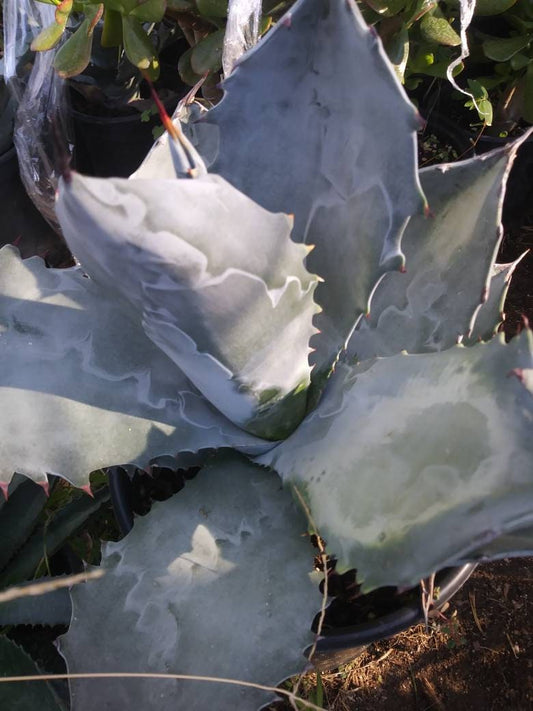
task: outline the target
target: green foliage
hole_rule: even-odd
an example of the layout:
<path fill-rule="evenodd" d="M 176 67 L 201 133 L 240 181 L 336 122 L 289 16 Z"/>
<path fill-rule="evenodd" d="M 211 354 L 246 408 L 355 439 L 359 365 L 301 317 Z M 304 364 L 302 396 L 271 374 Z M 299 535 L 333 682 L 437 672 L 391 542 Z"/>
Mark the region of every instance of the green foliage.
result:
<path fill-rule="evenodd" d="M 480 118 L 486 126 L 491 126 L 493 122 L 493 107 L 489 97 L 487 89 L 478 80 L 468 79 L 468 87 L 472 97 L 465 104 L 466 108 L 476 109 Z"/>
<path fill-rule="evenodd" d="M 102 19 L 103 25 L 99 41 L 102 48 L 116 47 L 123 51 L 127 61 L 155 81 L 160 75 L 158 48 L 157 27 L 164 17 L 175 22 L 191 46 L 179 59 L 179 71 L 183 82 L 193 85 L 208 75 L 217 75 L 220 71 L 228 8 L 227 0 L 107 0 L 35 0 L 56 5 L 54 22 L 43 29 L 34 40 L 31 47 L 35 52 L 53 50 L 67 33 L 67 38 L 57 51 L 54 67 L 63 78 L 72 78 L 84 72 L 95 52 L 93 38 L 96 25 Z M 291 3 L 283 0 L 270 8 L 265 5 L 260 25 L 262 34 L 269 28 L 274 12 L 276 17 L 280 15 L 282 9 Z"/>
<path fill-rule="evenodd" d="M 493 126 L 492 132 L 496 135 L 513 130 L 520 121 L 533 122 L 533 68 L 533 9 L 528 0 L 520 0 L 510 3 L 499 3 L 498 24 L 490 31 L 498 33 L 489 36 L 475 18 L 468 35 L 472 59 L 468 64 L 470 77 L 469 84 L 474 100 L 470 105 L 488 126 Z M 481 8 L 481 15 L 490 15 L 498 8 L 493 4 L 487 2 L 487 6 Z"/>
<path fill-rule="evenodd" d="M 57 6 L 54 23 L 48 27 L 43 29 L 33 42 L 31 48 L 35 51 L 44 51 L 52 49 L 60 40 L 72 15 L 77 27 L 57 53 L 54 63 L 55 70 L 65 78 L 76 76 L 85 70 L 91 58 L 93 34 L 96 23 L 104 16 L 104 30 L 102 44 L 107 47 L 123 44 L 127 58 L 134 66 L 146 71 L 154 81 L 159 75 L 159 65 L 154 46 L 142 23 L 155 23 L 162 20 L 166 5 L 164 0 L 144 0 L 138 3 L 127 0 L 106 0 L 102 3 L 91 0 L 62 0 L 62 2 L 54 2 Z"/>
<path fill-rule="evenodd" d="M 6 491 L 8 499 L 0 502 L 0 534 L 2 541 L 2 547 L 0 551 L 0 588 L 18 584 L 49 572 L 49 560 L 109 499 L 109 494 L 106 486 L 100 486 L 92 498 L 85 493 L 69 486 L 63 481 L 53 482 L 49 499 L 44 488 L 16 474 Z M 37 610 L 33 624 L 43 623 Z"/>
<path fill-rule="evenodd" d="M 92 47 L 92 42 L 94 27 L 101 14 L 101 7 L 98 6 L 87 10 L 87 15 L 73 35 L 61 47 L 55 56 L 54 66 L 59 75 L 65 78 L 74 76 L 82 72 L 87 66 L 90 60 Z M 39 50 L 39 47 L 32 46 L 33 49 Z"/>
<path fill-rule="evenodd" d="M 454 69 L 454 77 L 466 69 L 469 77 L 462 84 L 464 91 L 471 96 L 465 105 L 477 114 L 485 126 L 495 126 L 494 133 L 511 130 L 518 120 L 533 122 L 533 56 L 532 52 L 533 24 L 532 6 L 529 0 L 477 0 L 473 23 L 465 30 L 470 56 Z M 416 89 L 426 76 L 447 81 L 448 68 L 458 55 L 456 48 L 461 44 L 459 33 L 459 0 L 442 3 L 411 0 L 411 2 L 368 2 L 364 1 L 362 5 L 375 11 L 367 19 L 374 24 L 382 39 L 389 57 L 406 89 Z M 488 36 L 480 19 L 492 15 L 498 15 L 497 36 Z"/>
<path fill-rule="evenodd" d="M 434 63 L 442 65 L 440 76 L 445 77 L 447 68 L 456 55 L 451 48 L 462 44 L 458 31 L 458 20 L 457 7 L 448 7 L 438 3 L 426 0 L 385 0 L 375 1 L 361 0 L 359 4 L 364 11 L 369 6 L 373 12 L 365 18 L 373 24 L 383 40 L 384 46 L 401 82 L 408 87 L 415 87 L 418 75 L 435 76 Z M 437 61 L 434 54 L 438 55 Z"/>
<path fill-rule="evenodd" d="M 2 707 L 11 711 L 25 711 L 38 708 L 44 711 L 64 711 L 64 707 L 58 698 L 49 682 L 39 682 L 33 683 L 20 682 L 8 684 L 0 684 L 0 703 Z M 4 636 L 0 636 L 0 667 L 2 676 L 23 675 L 35 675 L 41 672 L 31 657 L 20 647 Z"/>
<path fill-rule="evenodd" d="M 44 51 L 52 48 L 58 43 L 62 36 L 64 31 L 71 11 L 73 6 L 73 0 L 63 0 L 57 7 L 55 14 L 55 22 L 48 27 L 43 29 L 39 35 L 32 41 L 31 49 L 35 51 Z"/>
<path fill-rule="evenodd" d="M 481 16 L 500 15 L 516 4 L 517 0 L 476 0 L 475 14 Z"/>

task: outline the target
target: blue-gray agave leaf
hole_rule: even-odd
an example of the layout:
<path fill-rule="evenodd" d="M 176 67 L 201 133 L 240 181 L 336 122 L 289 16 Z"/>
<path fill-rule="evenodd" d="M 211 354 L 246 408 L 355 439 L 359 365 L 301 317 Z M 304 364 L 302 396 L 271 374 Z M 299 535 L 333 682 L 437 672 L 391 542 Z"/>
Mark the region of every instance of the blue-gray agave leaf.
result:
<path fill-rule="evenodd" d="M 513 556 L 531 556 L 533 536 L 533 526 L 527 526 L 523 528 L 518 528 L 509 533 L 506 533 L 495 539 L 485 541 L 474 551 L 469 554 L 469 560 L 484 561 L 510 557 L 510 551 Z M 527 561 L 523 562 L 527 565 Z"/>
<path fill-rule="evenodd" d="M 403 265 L 400 240 L 408 216 L 421 211 L 423 203 L 416 170 L 415 133 L 418 123 L 415 111 L 406 98 L 375 34 L 365 24 L 352 0 L 299 0 L 269 34 L 252 50 L 245 54 L 224 84 L 225 96 L 193 129 L 210 171 L 218 173 L 255 201 L 271 211 L 295 215 L 294 239 L 316 247 L 307 260 L 308 269 L 325 279 L 316 292 L 316 300 L 325 310 L 314 320 L 322 333 L 313 340 L 318 375 L 330 366 L 346 342 L 361 314 L 366 312 L 370 295 L 383 272 Z M 155 150 L 137 176 L 156 175 L 165 145 Z"/>
<path fill-rule="evenodd" d="M 415 216 L 411 219 L 404 235 L 403 246 L 406 256 L 407 273 L 387 273 L 380 283 L 372 299 L 370 315 L 360 322 L 349 343 L 348 357 L 363 360 L 376 356 L 388 356 L 405 350 L 410 353 L 432 352 L 448 348 L 470 333 L 478 310 L 488 296 L 491 271 L 502 235 L 500 220 L 506 178 L 519 143 L 515 143 L 508 148 L 460 163 L 431 167 L 420 172 L 422 184 L 432 212 L 432 217 Z"/>
<path fill-rule="evenodd" d="M 104 466 L 133 463 L 144 467 L 154 456 L 221 446 L 234 446 L 245 451 L 262 451 L 265 443 L 237 428 L 210 406 L 175 365 L 151 342 L 116 301 L 111 300 L 78 269 L 47 269 L 39 257 L 23 261 L 14 247 L 4 247 L 0 252 L 0 391 L 2 434 L 0 441 L 0 482 L 5 486 L 16 471 L 44 484 L 48 473 L 58 474 L 78 486 L 88 485 L 89 472 Z"/>
<path fill-rule="evenodd" d="M 44 711 L 65 711 L 65 706 L 58 698 L 54 689 L 50 683 L 44 682 L 16 683 L 1 683 L 0 688 L 0 706 L 11 711 L 19 711 L 38 708 Z M 0 666 L 3 676 L 18 675 L 36 675 L 44 673 L 25 650 L 10 639 L 4 635 L 0 635 Z"/>
<path fill-rule="evenodd" d="M 476 314 L 474 326 L 468 338 L 462 340 L 466 346 L 477 342 L 490 340 L 496 333 L 505 316 L 503 309 L 513 273 L 519 263 L 529 252 L 524 252 L 518 259 L 511 263 L 505 264 L 494 264 L 492 268 L 488 298 Z"/>
<path fill-rule="evenodd" d="M 29 595 L 0 603 L 0 626 L 17 625 L 39 625 L 46 626 L 69 625 L 71 617 L 71 603 L 67 588 L 63 588 L 39 595 Z M 45 582 L 50 582 L 50 577 L 31 580 L 27 585 L 33 585 Z M 5 674 L 5 669 L 2 665 L 2 669 Z"/>
<path fill-rule="evenodd" d="M 318 279 L 308 273 L 303 263 L 309 249 L 290 240 L 292 220 L 285 215 L 268 213 L 217 175 L 190 180 L 155 181 L 85 178 L 74 173 L 70 182 L 61 184 L 56 210 L 70 248 L 103 291 L 117 294 L 130 305 L 147 334 L 181 369 L 208 399 L 233 422 L 260 436 L 276 439 L 286 436 L 304 417 L 311 369 L 308 360 L 310 337 L 317 331 L 311 322 L 318 309 L 312 298 Z"/>
<path fill-rule="evenodd" d="M 354 368 L 341 364 L 330 380 L 321 403 L 290 438 L 258 460 L 273 467 L 283 478 L 299 487 L 308 501 L 315 524 L 340 562 L 340 568 L 357 568 L 367 590 L 387 584 L 411 586 L 431 572 L 476 553 L 481 545 L 533 524 L 533 442 L 530 431 L 533 418 L 533 356 L 531 332 L 526 331 L 506 346 L 501 338 L 467 348 L 459 346 L 437 353 L 392 356 L 364 362 Z"/>
<path fill-rule="evenodd" d="M 172 498 L 154 506 L 148 515 L 137 520 L 131 533 L 119 543 L 107 544 L 103 553 L 104 578 L 72 589 L 73 617 L 69 632 L 60 643 L 70 673 L 95 671 L 162 672 L 222 677 L 275 686 L 289 674 L 301 671 L 307 663 L 301 651 L 313 638 L 309 626 L 320 605 L 320 596 L 313 568 L 313 548 L 305 535 L 306 521 L 296 507 L 289 492 L 281 490 L 279 478 L 233 454 L 217 458 Z M 146 711 L 175 711 L 181 709 L 250 711 L 273 698 L 271 693 L 232 685 L 168 680 L 102 679 L 96 682 L 72 681 L 72 711 L 137 708 Z"/>

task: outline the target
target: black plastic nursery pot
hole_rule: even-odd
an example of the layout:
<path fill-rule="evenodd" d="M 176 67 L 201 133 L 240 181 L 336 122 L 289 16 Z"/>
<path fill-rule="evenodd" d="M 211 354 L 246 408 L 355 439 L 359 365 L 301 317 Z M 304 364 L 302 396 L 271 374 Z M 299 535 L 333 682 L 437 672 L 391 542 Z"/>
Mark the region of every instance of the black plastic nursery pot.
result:
<path fill-rule="evenodd" d="M 0 247 L 9 244 L 14 244 L 19 250 L 23 258 L 38 256 L 44 257 L 51 266 L 68 266 L 71 262 L 71 255 L 62 239 L 43 218 L 27 194 L 20 177 L 18 159 L 15 147 L 13 146 L 0 156 L 0 179 L 1 211 Z"/>
<path fill-rule="evenodd" d="M 368 595 L 361 595 L 352 605 L 340 603 L 343 607 L 341 615 L 345 623 L 353 616 L 353 623 L 335 627 L 331 624 L 334 620 L 334 614 L 329 628 L 322 631 L 322 635 L 316 645 L 313 657 L 313 664 L 316 669 L 324 671 L 334 669 L 351 661 L 361 654 L 371 643 L 393 636 L 424 621 L 421 592 L 418 588 L 414 588 L 409 596 L 398 596 L 398 603 L 396 609 L 364 621 L 359 620 L 360 612 L 370 598 L 389 596 L 390 603 L 394 606 L 395 589 L 382 588 Z M 462 566 L 447 568 L 437 573 L 435 577 L 435 588 L 439 590 L 438 598 L 432 606 L 433 610 L 441 610 L 462 587 L 477 567 L 477 563 L 469 563 Z M 340 602 L 335 599 L 326 612 L 326 623 L 328 619 L 328 612 Z M 311 648 L 307 648 L 307 655 Z"/>
<path fill-rule="evenodd" d="M 144 121 L 140 111 L 122 105 L 121 114 L 103 113 L 103 109 L 97 109 L 76 99 L 76 92 L 72 89 L 71 98 L 70 119 L 73 127 L 74 147 L 73 164 L 78 171 L 85 174 L 101 177 L 128 177 L 139 167 L 154 143 L 154 129 L 161 126 L 161 120 L 153 105 L 153 112 Z M 178 102 L 191 88 L 181 80 L 177 70 L 179 56 L 189 47 L 186 41 L 180 38 L 165 48 L 160 54 L 161 68 L 161 75 L 155 87 L 167 112 L 172 114 Z M 141 89 L 142 98 L 150 98 L 150 91 L 143 82 Z"/>
<path fill-rule="evenodd" d="M 351 661 L 362 653 L 369 644 L 393 636 L 425 620 L 419 587 L 396 596 L 396 588 L 383 588 L 368 595 L 358 595 L 352 603 L 337 596 L 328 606 L 321 636 L 316 644 L 313 659 L 314 668 L 323 671 L 336 668 Z M 143 512 L 141 499 L 147 495 L 157 499 L 167 498 L 183 487 L 185 479 L 194 477 L 200 468 L 196 467 L 188 470 L 179 470 L 179 475 L 162 468 L 160 478 L 152 479 L 146 474 L 138 473 L 133 480 L 124 469 L 114 468 L 109 471 L 108 479 L 112 503 L 119 527 L 125 535 L 133 528 L 134 514 Z M 439 610 L 458 592 L 476 568 L 477 563 L 469 563 L 462 566 L 444 569 L 435 576 L 435 587 L 438 591 L 438 597 L 431 608 Z M 376 615 L 368 611 L 381 607 L 386 611 Z M 307 656 L 310 652 L 310 647 L 304 652 Z M 140 494 L 142 488 L 146 489 Z"/>
<path fill-rule="evenodd" d="M 128 177 L 138 168 L 154 143 L 153 128 L 160 123 L 153 115 L 149 121 L 143 122 L 140 113 L 124 116 L 95 116 L 72 109 L 71 114 L 74 138 L 74 165 L 80 173 L 101 177 Z"/>

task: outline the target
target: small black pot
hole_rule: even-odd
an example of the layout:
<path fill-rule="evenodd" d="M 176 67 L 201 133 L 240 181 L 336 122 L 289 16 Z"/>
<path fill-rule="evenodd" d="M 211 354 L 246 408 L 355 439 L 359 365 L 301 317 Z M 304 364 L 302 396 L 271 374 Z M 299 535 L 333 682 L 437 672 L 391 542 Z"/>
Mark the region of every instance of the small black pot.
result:
<path fill-rule="evenodd" d="M 399 604 L 397 609 L 376 619 L 327 629 L 318 640 L 313 657 L 314 669 L 325 670 L 336 668 L 356 658 L 371 643 L 394 635 L 424 620 L 424 615 L 421 603 L 421 595 L 413 594 L 411 603 Z M 109 471 L 108 478 L 112 503 L 120 529 L 125 536 L 133 527 L 133 517 L 137 495 L 132 480 L 125 470 L 117 467 Z M 460 589 L 476 568 L 476 564 L 471 563 L 458 567 L 446 569 L 437 574 L 435 584 L 439 589 L 439 595 L 435 605 L 440 610 L 450 598 Z M 183 485 L 183 476 L 178 477 L 167 471 L 168 476 L 161 481 L 167 485 L 168 492 L 166 498 L 171 495 L 171 489 L 178 491 Z M 198 467 L 183 472 L 185 478 L 196 475 Z M 146 475 L 141 474 L 137 480 L 146 479 Z M 394 589 L 390 589 L 390 596 L 394 599 Z M 311 650 L 310 646 L 305 652 L 307 656 Z"/>
<path fill-rule="evenodd" d="M 142 121 L 140 112 L 131 108 L 131 113 L 119 115 L 98 115 L 87 113 L 72 106 L 70 110 L 70 119 L 73 127 L 74 147 L 73 165 L 78 171 L 87 175 L 102 177 L 129 177 L 140 165 L 154 143 L 153 129 L 161 125 L 160 117 L 156 114 L 150 116 L 149 121 Z M 177 69 L 178 57 L 189 46 L 182 38 L 168 46 L 161 54 L 161 75 L 156 87 L 166 111 L 172 114 L 178 102 L 190 89 L 180 78 Z M 150 89 L 143 82 L 140 87 L 143 98 L 150 98 Z M 76 95 L 73 89 L 70 97 L 75 102 Z"/>
<path fill-rule="evenodd" d="M 71 115 L 75 146 L 73 163 L 76 169 L 83 174 L 101 177 L 129 177 L 140 165 L 154 143 L 152 130 L 159 122 L 153 115 L 148 122 L 142 122 L 140 113 L 124 116 L 94 116 L 71 109 Z"/>
<path fill-rule="evenodd" d="M 9 150 L 0 156 L 0 192 L 2 209 L 1 214 L 2 224 L 0 240 L 0 247 L 9 244 L 14 244 L 19 250 L 23 258 L 34 256 L 40 256 L 46 259 L 51 266 L 69 266 L 73 263 L 70 253 L 63 240 L 43 218 L 27 194 L 20 177 L 16 150 L 13 145 Z"/>
<path fill-rule="evenodd" d="M 395 635 L 424 620 L 424 614 L 421 603 L 421 595 L 417 594 L 412 602 L 408 603 L 389 613 L 371 620 L 325 631 L 317 642 L 313 658 L 313 666 L 319 670 L 328 670 L 336 668 L 351 661 L 362 653 L 372 643 Z M 434 607 L 441 609 L 461 588 L 476 568 L 477 564 L 470 563 L 459 567 L 445 569 L 436 575 L 435 586 L 439 588 L 439 595 Z M 309 654 L 311 646 L 305 652 Z"/>

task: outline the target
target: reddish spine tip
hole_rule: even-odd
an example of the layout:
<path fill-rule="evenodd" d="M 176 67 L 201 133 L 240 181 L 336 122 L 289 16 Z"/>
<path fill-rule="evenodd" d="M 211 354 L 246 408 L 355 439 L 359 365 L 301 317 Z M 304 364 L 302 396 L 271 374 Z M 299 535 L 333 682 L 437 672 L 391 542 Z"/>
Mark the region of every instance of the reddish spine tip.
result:
<path fill-rule="evenodd" d="M 523 328 L 528 329 L 530 324 L 529 325 L 529 320 L 527 316 L 525 314 L 521 314 L 521 320 Z"/>
<path fill-rule="evenodd" d="M 406 266 L 402 264 L 400 267 L 399 272 L 403 274 L 407 273 Z"/>
<path fill-rule="evenodd" d="M 37 482 L 40 487 L 42 488 L 47 498 L 49 497 L 50 493 L 49 484 L 48 480 L 43 480 L 45 481 L 41 481 Z"/>
<path fill-rule="evenodd" d="M 283 18 L 282 20 L 282 24 L 284 27 L 291 28 L 292 22 L 292 17 L 291 13 L 287 13 Z"/>
<path fill-rule="evenodd" d="M 429 204 L 426 203 L 424 206 L 424 216 L 427 218 L 434 218 L 435 216 L 430 207 Z"/>
<path fill-rule="evenodd" d="M 515 377 L 523 384 L 524 382 L 524 378 L 523 369 L 520 368 L 516 368 L 512 370 L 507 374 L 507 377 Z"/>
<path fill-rule="evenodd" d="M 87 484 L 79 488 L 87 494 L 92 498 L 94 498 L 94 495 L 91 489 L 91 488 L 90 484 Z"/>
<path fill-rule="evenodd" d="M 0 482 L 0 488 L 2 492 L 5 501 L 7 501 L 9 496 L 8 492 L 9 484 L 5 482 Z"/>

